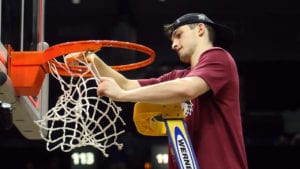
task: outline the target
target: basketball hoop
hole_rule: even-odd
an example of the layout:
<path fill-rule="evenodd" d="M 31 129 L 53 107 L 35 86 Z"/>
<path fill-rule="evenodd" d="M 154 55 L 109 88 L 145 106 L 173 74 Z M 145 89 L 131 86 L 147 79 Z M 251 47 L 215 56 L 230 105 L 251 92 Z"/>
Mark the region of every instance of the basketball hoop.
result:
<path fill-rule="evenodd" d="M 89 51 L 91 52 L 98 51 L 102 48 L 104 47 L 115 48 L 120 48 L 132 50 L 147 54 L 149 58 L 139 62 L 127 64 L 116 66 L 110 66 L 114 69 L 118 71 L 127 71 L 136 69 L 144 67 L 150 64 L 154 61 L 155 57 L 155 54 L 153 50 L 145 46 L 139 44 L 127 42 L 108 40 L 90 40 L 88 41 L 78 41 L 63 43 L 56 45 L 53 46 L 47 49 L 44 54 L 44 59 L 48 60 L 57 66 L 62 65 L 63 67 L 68 66 L 64 63 L 59 63 L 58 64 L 56 60 L 53 60 L 55 57 L 64 55 L 77 52 L 85 52 Z M 86 69 L 85 66 L 75 66 L 77 67 L 72 67 L 71 70 L 75 73 L 79 73 L 83 70 Z M 69 74 L 63 69 L 58 69 L 58 73 L 62 75 Z M 91 74 L 87 74 L 84 76 L 91 76 Z"/>
<path fill-rule="evenodd" d="M 93 62 L 87 59 L 88 52 L 94 52 L 99 50 L 104 47 L 120 48 L 137 51 L 149 55 L 148 59 L 139 62 L 111 67 L 118 71 L 125 71 L 140 68 L 148 65 L 154 61 L 155 55 L 153 50 L 145 46 L 133 43 L 127 42 L 104 40 L 90 40 L 88 41 L 78 41 L 59 44 L 46 49 L 43 53 L 39 52 L 15 52 L 11 51 L 10 69 L 10 73 L 17 72 L 13 70 L 19 69 L 19 75 L 25 70 L 30 68 L 37 71 L 37 77 L 41 78 L 45 73 L 49 73 L 59 82 L 62 93 L 59 97 L 54 107 L 49 110 L 44 117 L 35 121 L 40 128 L 41 137 L 47 142 L 47 150 L 51 151 L 59 148 L 63 151 L 68 152 L 77 147 L 88 146 L 94 147 L 102 151 L 103 155 L 107 157 L 106 149 L 116 145 L 119 150 L 123 145 L 118 142 L 118 136 L 126 131 L 117 127 L 126 125 L 120 114 L 122 109 L 116 105 L 114 101 L 109 98 L 97 97 L 96 91 L 100 75 Z M 66 60 L 64 55 L 79 52 L 84 56 L 84 59 L 70 58 L 78 61 L 81 65 L 70 66 Z M 32 86 L 21 87 L 17 90 L 18 94 L 22 94 L 23 89 L 32 89 L 39 90 L 39 86 L 32 85 Z M 15 73 L 11 80 L 22 85 L 25 82 L 18 82 Z M 63 57 L 62 61 L 57 57 Z M 45 130 L 48 135 L 45 135 Z"/>

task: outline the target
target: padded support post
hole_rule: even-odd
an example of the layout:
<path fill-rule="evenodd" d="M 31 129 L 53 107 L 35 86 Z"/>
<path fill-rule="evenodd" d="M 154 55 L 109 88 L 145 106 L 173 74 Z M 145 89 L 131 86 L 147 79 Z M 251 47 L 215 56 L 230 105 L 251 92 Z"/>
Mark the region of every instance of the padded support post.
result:
<path fill-rule="evenodd" d="M 137 102 L 134 107 L 133 119 L 137 129 L 139 133 L 149 136 L 168 136 L 169 142 L 172 147 L 173 152 L 176 158 L 179 169 L 200 169 L 193 147 L 191 143 L 188 131 L 184 120 L 185 116 L 182 108 L 180 103 L 164 105 L 158 104 L 151 104 L 147 103 Z"/>
<path fill-rule="evenodd" d="M 175 155 L 177 164 L 179 169 L 200 169 L 194 150 L 191 142 L 190 139 L 188 131 L 186 127 L 185 121 L 182 119 L 168 119 L 164 121 L 167 128 L 168 137 L 169 139 L 169 143 L 171 144 L 174 155 Z"/>

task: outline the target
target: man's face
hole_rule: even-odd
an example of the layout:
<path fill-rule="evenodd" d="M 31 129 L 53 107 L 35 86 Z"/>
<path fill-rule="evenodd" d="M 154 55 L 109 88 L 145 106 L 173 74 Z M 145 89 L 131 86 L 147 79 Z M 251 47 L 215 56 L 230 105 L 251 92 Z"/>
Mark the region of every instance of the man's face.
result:
<path fill-rule="evenodd" d="M 179 56 L 180 60 L 185 63 L 190 63 L 190 59 L 194 52 L 196 48 L 197 44 L 197 40 L 198 36 L 197 32 L 197 28 L 191 29 L 188 25 L 184 25 L 179 27 L 172 33 L 171 42 L 172 40 L 172 49 L 176 51 Z"/>

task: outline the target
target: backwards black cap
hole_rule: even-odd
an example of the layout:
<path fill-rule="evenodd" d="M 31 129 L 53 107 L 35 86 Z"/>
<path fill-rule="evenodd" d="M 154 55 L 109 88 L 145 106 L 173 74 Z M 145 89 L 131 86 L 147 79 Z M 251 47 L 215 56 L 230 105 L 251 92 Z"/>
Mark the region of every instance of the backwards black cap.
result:
<path fill-rule="evenodd" d="M 191 13 L 184 15 L 175 20 L 174 22 L 166 26 L 165 27 L 166 34 L 170 37 L 175 30 L 179 27 L 184 25 L 196 23 L 204 23 L 209 25 L 214 29 L 215 33 L 215 37 L 214 46 L 218 46 L 223 48 L 225 49 L 229 48 L 229 47 L 233 41 L 234 37 L 234 34 L 232 30 L 228 27 L 224 25 L 218 24 L 213 21 L 206 16 L 205 14 L 199 13 Z"/>

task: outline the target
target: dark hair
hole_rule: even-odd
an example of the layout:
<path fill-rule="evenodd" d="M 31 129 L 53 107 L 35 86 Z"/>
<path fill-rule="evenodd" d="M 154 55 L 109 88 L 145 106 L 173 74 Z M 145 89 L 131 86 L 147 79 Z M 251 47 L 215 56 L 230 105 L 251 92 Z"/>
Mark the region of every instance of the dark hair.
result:
<path fill-rule="evenodd" d="M 174 30 L 173 28 L 173 24 L 165 24 L 163 27 L 165 35 L 169 38 L 171 38 L 172 34 Z"/>
<path fill-rule="evenodd" d="M 215 31 L 211 25 L 207 24 L 205 24 L 208 31 L 209 36 L 209 40 L 213 43 L 215 42 Z"/>

